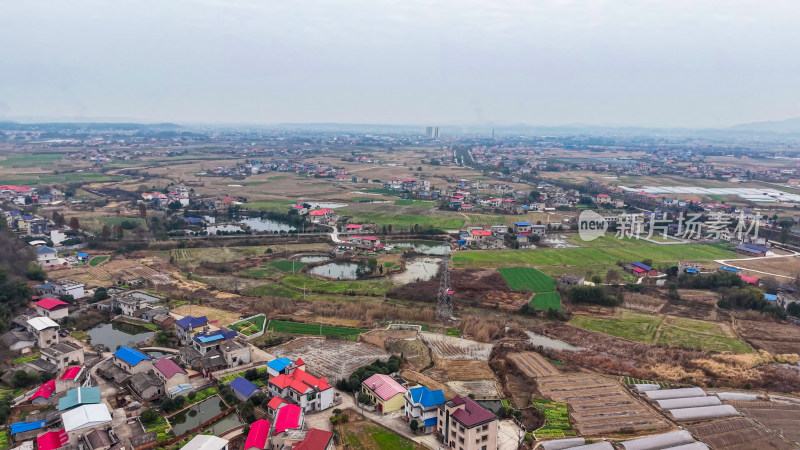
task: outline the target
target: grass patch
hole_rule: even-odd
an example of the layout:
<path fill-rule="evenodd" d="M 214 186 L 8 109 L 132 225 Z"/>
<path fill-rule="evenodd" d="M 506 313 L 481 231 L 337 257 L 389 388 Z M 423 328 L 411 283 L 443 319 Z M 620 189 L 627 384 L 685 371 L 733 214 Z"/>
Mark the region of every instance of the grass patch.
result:
<path fill-rule="evenodd" d="M 251 269 L 247 269 L 239 273 L 243 276 L 255 278 L 268 278 L 273 276 L 280 272 L 273 268 L 265 268 L 261 269 L 253 268 Z"/>
<path fill-rule="evenodd" d="M 150 432 L 155 431 L 157 434 L 159 442 L 169 439 L 170 436 L 167 434 L 167 430 L 170 428 L 166 418 L 162 416 L 158 416 L 157 420 L 151 424 L 147 425 L 144 425 L 146 432 Z"/>
<path fill-rule="evenodd" d="M 413 442 L 390 430 L 377 425 L 370 424 L 356 425 L 351 423 L 344 426 L 344 437 L 349 447 L 354 449 L 365 450 L 377 450 L 381 449 L 404 450 L 413 450 L 420 447 Z"/>
<path fill-rule="evenodd" d="M 530 305 L 536 309 L 546 311 L 550 309 L 563 310 L 560 299 L 560 295 L 556 292 L 548 292 L 544 293 L 536 293 L 533 298 L 530 302 Z"/>
<path fill-rule="evenodd" d="M 268 284 L 252 288 L 245 291 L 245 294 L 250 295 L 264 297 L 279 297 L 297 300 L 303 298 L 303 293 L 277 283 Z"/>
<path fill-rule="evenodd" d="M 6 449 L 10 448 L 9 431 L 5 430 L 3 430 L 0 434 L 0 449 Z"/>
<path fill-rule="evenodd" d="M 461 335 L 461 330 L 452 328 L 447 328 L 445 334 L 445 335 L 453 337 L 460 337 Z"/>
<path fill-rule="evenodd" d="M 117 321 L 132 325 L 141 327 L 153 331 L 157 331 L 161 328 L 158 325 L 151 323 L 140 322 L 131 320 L 130 321 L 125 319 L 119 318 L 121 319 L 117 319 Z"/>
<path fill-rule="evenodd" d="M 552 292 L 555 288 L 555 280 L 536 269 L 527 267 L 514 267 L 512 268 L 500 268 L 498 270 L 512 290 L 525 290 L 538 293 L 545 292 Z"/>
<path fill-rule="evenodd" d="M 108 256 L 97 256 L 92 258 L 91 258 L 89 262 L 89 266 L 96 266 L 101 263 L 105 261 L 110 257 Z"/>
<path fill-rule="evenodd" d="M 13 364 L 18 365 L 26 363 L 31 362 L 39 358 L 40 354 L 37 352 L 34 354 L 19 357 L 13 360 L 12 361 Z"/>
<path fill-rule="evenodd" d="M 261 200 L 263 201 L 249 202 L 244 205 L 247 209 L 254 210 L 272 211 L 286 213 L 294 203 L 294 202 L 287 200 Z"/>
<path fill-rule="evenodd" d="M 545 424 L 541 427 L 533 432 L 536 439 L 549 438 L 555 438 L 576 436 L 569 422 L 569 416 L 566 403 L 562 403 L 538 399 L 533 399 L 533 406 L 542 412 L 545 417 Z"/>
<path fill-rule="evenodd" d="M 635 341 L 649 343 L 654 343 L 656 332 L 663 319 L 659 316 L 646 314 L 625 310 L 618 310 L 616 318 L 601 318 L 582 316 L 578 316 L 574 317 L 570 324 L 586 330 L 600 332 L 614 336 Z"/>
<path fill-rule="evenodd" d="M 84 331 L 78 330 L 70 333 L 70 335 L 74 338 L 78 340 L 85 341 L 89 339 L 89 335 Z"/>
<path fill-rule="evenodd" d="M 299 289 L 306 289 L 310 291 L 344 294 L 354 293 L 357 295 L 384 295 L 392 286 L 389 281 L 377 279 L 373 280 L 331 281 L 321 280 L 303 275 L 296 274 L 294 275 L 287 275 L 281 278 L 281 282 L 289 286 Z"/>
<path fill-rule="evenodd" d="M 370 222 L 380 225 L 392 225 L 393 229 L 410 228 L 416 224 L 425 228 L 431 226 L 435 228 L 450 229 L 458 229 L 462 227 L 464 223 L 464 218 L 449 217 L 440 215 L 434 216 L 428 216 L 408 214 L 399 214 L 388 212 L 371 212 L 351 210 L 336 210 L 342 215 L 346 215 L 351 217 L 351 222 L 358 223 Z"/>
<path fill-rule="evenodd" d="M 305 323 L 285 321 L 271 320 L 269 323 L 269 329 L 278 332 L 292 334 L 324 336 L 337 336 L 355 339 L 355 337 L 370 330 L 324 325 L 309 323 Z"/>
<path fill-rule="evenodd" d="M 245 335 L 246 336 L 250 336 L 263 330 L 266 319 L 264 315 L 258 315 L 249 319 L 233 323 L 228 327 L 231 329 Z"/>
<path fill-rule="evenodd" d="M 747 344 L 737 339 L 723 336 L 698 333 L 671 327 L 665 327 L 661 332 L 658 339 L 658 343 L 678 347 L 721 352 L 726 351 L 738 353 L 752 353 L 754 350 Z"/>
<path fill-rule="evenodd" d="M 432 207 L 437 206 L 437 202 L 431 201 L 418 200 L 408 199 L 402 199 L 394 201 L 394 204 L 398 206 L 421 206 Z"/>
<path fill-rule="evenodd" d="M 225 375 L 218 380 L 224 384 L 228 384 L 236 378 L 239 377 L 244 377 L 246 370 L 241 372 L 235 373 Z M 261 373 L 267 371 L 268 367 L 264 365 L 256 368 L 257 372 Z M 214 393 L 216 393 L 216 388 L 208 388 L 210 389 L 214 389 Z M 212 395 L 208 395 L 208 397 Z"/>
<path fill-rule="evenodd" d="M 548 266 L 597 267 L 604 269 L 614 268 L 617 261 L 629 261 L 651 259 L 656 267 L 663 265 L 675 265 L 678 261 L 685 260 L 708 262 L 718 259 L 735 259 L 741 256 L 712 245 L 696 244 L 660 245 L 640 240 L 616 239 L 611 234 L 606 235 L 594 241 L 586 242 L 575 239 L 574 243 L 582 247 L 575 248 L 516 250 L 467 251 L 457 253 L 453 258 L 454 263 L 457 268 L 506 267 L 526 266 L 543 268 Z"/>
<path fill-rule="evenodd" d="M 290 273 L 299 271 L 306 263 L 296 261 L 286 260 L 277 260 L 273 261 L 268 261 L 263 264 L 281 271 L 285 273 Z"/>

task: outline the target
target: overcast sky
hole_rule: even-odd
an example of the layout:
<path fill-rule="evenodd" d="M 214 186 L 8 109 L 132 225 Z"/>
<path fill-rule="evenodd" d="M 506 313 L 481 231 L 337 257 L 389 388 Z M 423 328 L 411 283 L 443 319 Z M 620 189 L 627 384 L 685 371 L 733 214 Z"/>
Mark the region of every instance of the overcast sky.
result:
<path fill-rule="evenodd" d="M 800 5 L 797 0 L 352 0 L 143 0 L 4 0 L 0 5 L 0 117 L 81 117 L 130 118 L 149 121 L 249 123 L 311 122 L 425 124 L 523 123 L 536 125 L 577 124 L 707 127 L 800 116 Z"/>

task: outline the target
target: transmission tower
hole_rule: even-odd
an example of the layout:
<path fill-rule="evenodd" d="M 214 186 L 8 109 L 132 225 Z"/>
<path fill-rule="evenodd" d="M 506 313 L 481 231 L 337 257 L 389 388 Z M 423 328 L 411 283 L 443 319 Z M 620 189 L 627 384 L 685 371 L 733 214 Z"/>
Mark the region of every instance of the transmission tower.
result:
<path fill-rule="evenodd" d="M 451 320 L 453 313 L 453 309 L 452 296 L 454 292 L 451 287 L 450 283 L 449 268 L 449 258 L 446 258 L 442 261 L 440 285 L 437 297 L 436 319 L 445 322 Z"/>

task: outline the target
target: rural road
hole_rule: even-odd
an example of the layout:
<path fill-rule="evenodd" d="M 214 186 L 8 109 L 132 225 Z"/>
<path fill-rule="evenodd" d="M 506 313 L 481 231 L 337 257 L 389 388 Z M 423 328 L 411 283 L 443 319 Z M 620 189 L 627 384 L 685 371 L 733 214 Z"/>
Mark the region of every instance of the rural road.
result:
<path fill-rule="evenodd" d="M 794 279 L 794 276 L 789 276 L 772 273 L 741 267 L 731 263 L 729 261 L 737 262 L 746 261 L 761 261 L 769 259 L 787 258 L 791 257 L 800 256 L 800 253 L 796 252 L 788 255 L 779 255 L 763 257 L 744 258 L 740 259 L 722 260 L 715 260 L 717 263 L 738 269 L 761 274 L 766 275 L 783 278 L 790 279 Z"/>

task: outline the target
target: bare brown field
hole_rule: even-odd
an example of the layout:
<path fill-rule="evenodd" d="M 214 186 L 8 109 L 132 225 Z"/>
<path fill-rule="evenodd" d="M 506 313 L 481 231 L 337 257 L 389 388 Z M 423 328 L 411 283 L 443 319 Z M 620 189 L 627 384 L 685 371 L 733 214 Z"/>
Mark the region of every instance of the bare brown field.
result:
<path fill-rule="evenodd" d="M 744 260 L 732 262 L 736 267 L 781 275 L 784 277 L 795 278 L 800 274 L 800 258 L 796 257 L 787 257 L 783 258 L 768 258 L 756 260 Z M 758 277 L 768 277 L 768 275 L 761 274 L 754 272 L 749 274 Z M 785 278 L 778 278 L 778 281 L 789 281 Z"/>
<path fill-rule="evenodd" d="M 752 419 L 760 424 L 773 430 L 782 436 L 790 440 L 800 444 L 800 406 L 795 405 L 781 404 L 774 402 L 729 402 L 748 417 Z"/>
<path fill-rule="evenodd" d="M 735 323 L 737 331 L 743 338 L 757 347 L 768 351 L 774 354 L 796 353 L 800 353 L 800 327 L 786 323 L 769 322 L 738 319 Z"/>
<path fill-rule="evenodd" d="M 421 339 L 430 347 L 435 357 L 443 359 L 470 359 L 488 361 L 492 345 L 460 338 L 426 332 L 420 333 Z"/>
<path fill-rule="evenodd" d="M 539 390 L 544 397 L 555 401 L 567 403 L 570 408 L 570 421 L 583 437 L 626 431 L 651 431 L 669 429 L 671 425 L 642 402 L 634 398 L 617 382 L 593 374 L 575 373 L 552 377 L 539 378 L 537 381 Z"/>
<path fill-rule="evenodd" d="M 448 387 L 461 396 L 467 396 L 471 395 L 478 399 L 497 399 L 501 397 L 501 395 L 496 382 L 493 378 L 486 380 L 460 381 L 449 381 L 445 383 Z"/>
<path fill-rule="evenodd" d="M 403 339 L 415 339 L 418 333 L 414 330 L 396 330 L 380 329 L 378 330 L 373 330 L 359 335 L 358 340 L 374 345 L 380 348 L 385 348 L 388 341 Z"/>
<path fill-rule="evenodd" d="M 464 381 L 487 380 L 494 380 L 495 375 L 486 361 L 468 360 L 436 359 L 435 366 L 436 369 L 441 369 L 446 375 L 446 381 Z"/>
<path fill-rule="evenodd" d="M 202 316 L 207 316 L 209 323 L 217 327 L 222 327 L 237 321 L 241 316 L 241 314 L 236 312 L 228 311 L 206 306 L 198 305 L 184 305 L 172 310 L 173 313 L 184 316 L 190 315 L 195 317 Z"/>
<path fill-rule="evenodd" d="M 309 338 L 298 338 L 269 350 L 276 357 L 285 357 L 293 360 L 300 357 L 306 362 L 307 371 L 317 376 L 325 376 L 331 384 L 336 380 L 348 378 L 351 373 L 361 366 L 367 365 L 377 360 L 387 361 L 390 355 L 383 350 L 369 344 L 344 341 Z"/>
<path fill-rule="evenodd" d="M 691 432 L 694 437 L 715 449 L 753 450 L 764 449 L 789 449 L 796 448 L 778 437 L 772 432 L 750 419 L 740 418 L 730 418 L 711 422 L 686 426 L 687 430 Z"/>
<path fill-rule="evenodd" d="M 432 357 L 429 348 L 419 339 L 411 340 L 396 340 L 388 341 L 386 347 L 389 352 L 396 354 L 402 354 L 408 364 L 408 368 L 415 370 L 422 370 L 428 367 L 432 364 Z"/>
<path fill-rule="evenodd" d="M 532 352 L 523 352 L 521 353 L 517 353 L 509 354 L 508 358 L 520 369 L 525 376 L 535 378 L 561 375 L 559 370 L 542 355 Z"/>

